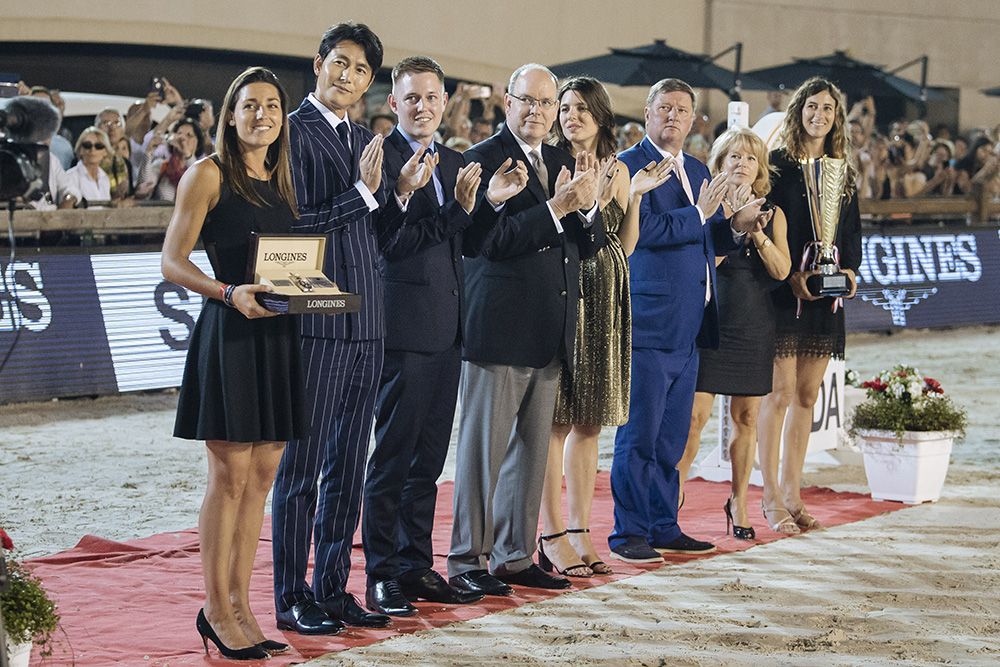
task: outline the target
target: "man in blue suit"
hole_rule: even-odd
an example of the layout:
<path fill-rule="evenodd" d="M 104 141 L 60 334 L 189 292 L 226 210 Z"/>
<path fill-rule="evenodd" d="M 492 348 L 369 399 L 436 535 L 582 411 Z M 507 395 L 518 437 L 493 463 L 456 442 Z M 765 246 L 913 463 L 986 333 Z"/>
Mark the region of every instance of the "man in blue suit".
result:
<path fill-rule="evenodd" d="M 382 138 L 351 122 L 345 112 L 366 92 L 382 62 L 382 44 L 376 35 L 364 24 L 337 23 L 325 33 L 314 61 L 316 88 L 289 117 L 292 176 L 300 217 L 293 227 L 297 232 L 327 235 L 324 270 L 343 291 L 361 294 L 361 312 L 343 315 L 301 315 L 300 327 L 311 424 L 309 439 L 289 442 L 279 467 L 274 490 L 272 521 L 276 618 L 279 629 L 308 634 L 336 634 L 344 624 L 379 628 L 391 624 L 388 615 L 367 613 L 345 589 L 353 537 L 359 521 L 364 466 L 373 417 L 377 383 L 382 366 L 384 331 L 382 283 L 378 270 L 377 217 L 386 231 L 399 227 L 409 197 L 430 178 L 430 172 L 414 158 L 402 168 L 394 194 L 387 193 L 382 164 Z M 312 586 L 305 582 L 311 543 L 316 551 Z"/>
<path fill-rule="evenodd" d="M 618 156 L 632 174 L 667 157 L 673 161 L 674 177 L 641 198 L 640 229 L 638 244 L 629 259 L 632 315 L 632 373 L 629 422 L 617 430 L 611 476 L 615 523 L 609 542 L 612 557 L 631 562 L 661 562 L 660 553 L 705 553 L 714 550 L 714 545 L 687 537 L 677 525 L 678 477 L 676 465 L 683 454 L 689 428 L 698 368 L 698 345 L 718 347 L 718 311 L 714 293 L 715 257 L 733 250 L 756 221 L 762 199 L 755 202 L 729 221 L 718 211 L 726 188 L 726 173 L 711 180 L 706 166 L 681 150 L 694 119 L 696 95 L 689 85 L 677 79 L 665 79 L 652 86 L 645 108 L 646 138 Z"/>
<path fill-rule="evenodd" d="M 415 56 L 398 62 L 392 72 L 393 88 L 388 100 L 399 121 L 384 143 L 385 166 L 390 189 L 408 161 L 416 155 L 434 168 L 433 178 L 410 199 L 402 227 L 387 229 L 380 239 L 386 323 L 385 355 L 376 404 L 375 447 L 368 464 L 364 492 L 362 528 L 368 583 L 365 601 L 369 609 L 390 615 L 407 616 L 417 612 L 412 603 L 420 599 L 445 604 L 467 604 L 480 600 L 483 594 L 454 588 L 433 569 L 432 535 L 437 485 L 449 447 L 460 376 L 465 303 L 463 253 L 474 254 L 502 214 L 477 196 L 482 170 L 480 163 L 465 165 L 462 155 L 434 141 L 448 98 L 440 65 L 430 58 Z M 527 182 L 527 168 L 522 164 L 519 168 L 493 174 L 485 196 L 498 205 L 520 191 Z"/>

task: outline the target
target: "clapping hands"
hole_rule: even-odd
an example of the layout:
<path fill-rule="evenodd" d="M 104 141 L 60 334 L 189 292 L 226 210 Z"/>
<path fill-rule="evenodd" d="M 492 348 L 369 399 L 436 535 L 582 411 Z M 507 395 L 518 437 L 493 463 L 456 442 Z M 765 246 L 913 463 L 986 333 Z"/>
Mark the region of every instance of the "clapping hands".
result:
<path fill-rule="evenodd" d="M 488 185 L 486 196 L 492 205 L 497 206 L 517 194 L 528 184 L 528 171 L 525 162 L 519 161 L 511 168 L 512 158 L 507 158 L 496 171 L 491 178 Z"/>
<path fill-rule="evenodd" d="M 439 157 L 437 153 L 426 154 L 426 148 L 422 147 L 412 155 L 403 166 L 400 172 L 397 183 L 397 193 L 402 198 L 407 197 L 415 191 L 423 187 L 429 182 L 438 163 Z M 364 158 L 363 154 L 362 163 Z"/>

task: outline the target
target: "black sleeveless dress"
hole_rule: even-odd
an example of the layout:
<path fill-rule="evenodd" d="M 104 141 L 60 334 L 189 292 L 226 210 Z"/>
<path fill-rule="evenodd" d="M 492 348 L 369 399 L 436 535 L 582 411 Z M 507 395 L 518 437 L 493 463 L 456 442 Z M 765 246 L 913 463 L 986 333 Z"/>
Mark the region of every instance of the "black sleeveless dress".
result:
<path fill-rule="evenodd" d="M 206 300 L 191 337 L 180 393 L 173 436 L 186 439 L 240 442 L 283 441 L 308 437 L 308 422 L 304 407 L 304 382 L 301 366 L 298 327 L 295 318 L 283 315 L 252 320 L 215 298 Z M 251 233 L 289 233 L 294 215 L 269 182 L 253 180 L 253 185 L 268 205 L 257 206 L 234 194 L 225 181 L 221 184 L 219 201 L 206 217 L 201 236 L 217 279 L 228 284 L 245 284 Z"/>
<path fill-rule="evenodd" d="M 798 301 L 787 282 L 770 293 L 775 307 L 776 329 L 776 357 L 804 356 L 844 358 L 846 334 L 844 309 L 840 306 L 834 311 L 834 299 L 830 297 L 802 302 L 802 313 L 798 314 Z M 768 198 L 784 211 L 787 222 L 787 237 L 793 273 L 799 271 L 805 244 L 813 240 L 814 236 L 806 195 L 805 185 L 800 166 L 781 149 L 770 153 L 770 163 L 776 170 L 771 179 L 772 188 Z M 840 252 L 840 267 L 850 269 L 857 274 L 862 258 L 862 232 L 857 192 L 844 195 L 835 242 Z"/>
<path fill-rule="evenodd" d="M 762 396 L 771 392 L 775 346 L 775 314 L 770 292 L 774 282 L 767 271 L 754 245 L 748 235 L 745 245 L 729 253 L 716 269 L 716 294 L 718 302 L 720 322 L 720 344 L 718 349 L 701 349 L 696 391 L 733 396 Z M 768 237 L 773 239 L 772 222 L 763 230 Z"/>

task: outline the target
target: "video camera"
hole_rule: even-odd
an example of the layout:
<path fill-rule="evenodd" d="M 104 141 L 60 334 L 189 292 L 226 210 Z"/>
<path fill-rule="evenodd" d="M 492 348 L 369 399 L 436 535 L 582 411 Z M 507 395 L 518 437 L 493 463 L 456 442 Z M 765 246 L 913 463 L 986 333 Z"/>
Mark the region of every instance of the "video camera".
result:
<path fill-rule="evenodd" d="M 21 96 L 0 101 L 0 201 L 11 201 L 19 197 L 26 202 L 41 199 L 48 190 L 49 158 L 49 148 L 42 143 L 54 134 L 58 128 L 60 120 L 59 113 L 49 102 L 35 97 Z"/>

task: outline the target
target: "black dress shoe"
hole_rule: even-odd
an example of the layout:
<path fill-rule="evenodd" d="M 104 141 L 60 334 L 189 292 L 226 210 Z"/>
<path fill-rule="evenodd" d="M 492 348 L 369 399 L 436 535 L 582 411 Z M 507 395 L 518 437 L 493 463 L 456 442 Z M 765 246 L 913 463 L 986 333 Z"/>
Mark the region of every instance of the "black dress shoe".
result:
<path fill-rule="evenodd" d="M 381 628 L 391 625 L 391 618 L 383 614 L 366 612 L 352 595 L 345 592 L 318 603 L 327 616 L 346 625 L 362 627 Z"/>
<path fill-rule="evenodd" d="M 417 613 L 417 608 L 412 605 L 402 593 L 398 582 L 393 579 L 383 581 L 379 581 L 372 585 L 368 586 L 366 593 L 366 607 L 376 613 L 396 616 L 411 616 Z"/>
<path fill-rule="evenodd" d="M 565 578 L 548 574 L 543 571 L 536 565 L 533 562 L 529 567 L 516 573 L 497 576 L 497 579 L 509 585 L 516 585 L 536 588 L 553 589 L 565 589 L 571 587 L 571 582 Z"/>
<path fill-rule="evenodd" d="M 513 591 L 510 587 L 491 575 L 485 570 L 474 570 L 449 578 L 449 585 L 461 590 L 485 595 L 502 596 L 510 596 Z"/>
<path fill-rule="evenodd" d="M 703 554 L 715 551 L 716 547 L 712 543 L 696 540 L 682 533 L 675 539 L 665 544 L 651 543 L 650 545 L 657 553 L 698 554 Z"/>
<path fill-rule="evenodd" d="M 335 635 L 343 631 L 344 624 L 331 618 L 311 599 L 294 604 L 289 610 L 276 612 L 276 625 L 279 630 L 289 631 L 307 635 Z"/>
<path fill-rule="evenodd" d="M 440 574 L 433 570 L 429 570 L 426 574 L 419 578 L 411 581 L 401 581 L 400 585 L 402 592 L 406 599 L 415 601 L 421 599 L 433 602 L 447 604 L 470 604 L 480 601 L 485 595 L 481 592 L 461 590 L 449 584 Z"/>

